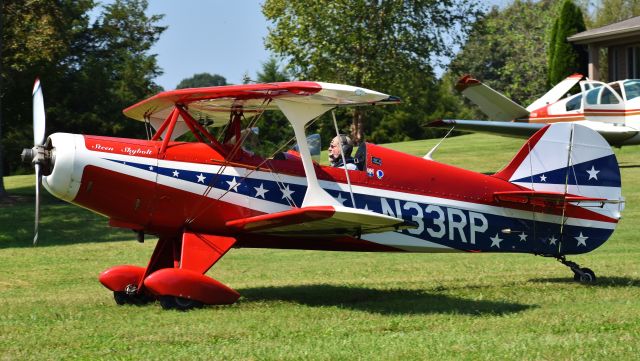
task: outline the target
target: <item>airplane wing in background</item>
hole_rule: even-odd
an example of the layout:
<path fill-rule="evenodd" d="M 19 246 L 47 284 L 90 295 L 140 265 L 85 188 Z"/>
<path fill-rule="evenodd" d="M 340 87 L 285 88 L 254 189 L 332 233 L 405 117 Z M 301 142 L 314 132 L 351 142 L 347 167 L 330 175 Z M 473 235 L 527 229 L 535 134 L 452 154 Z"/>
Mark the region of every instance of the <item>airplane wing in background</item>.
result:
<path fill-rule="evenodd" d="M 448 119 L 444 120 L 439 120 L 429 123 L 428 126 L 432 127 L 448 129 L 455 126 L 455 130 L 463 131 L 478 132 L 512 137 L 521 138 L 528 138 L 548 124 L 540 123 L 527 123 L 513 122 L 495 121 L 473 120 L 453 120 Z"/>
<path fill-rule="evenodd" d="M 493 89 L 468 75 L 466 75 L 459 80 L 455 87 L 457 91 L 461 92 L 464 96 L 468 98 L 480 108 L 482 112 L 492 119 L 499 121 L 508 121 L 529 116 L 529 111 Z"/>

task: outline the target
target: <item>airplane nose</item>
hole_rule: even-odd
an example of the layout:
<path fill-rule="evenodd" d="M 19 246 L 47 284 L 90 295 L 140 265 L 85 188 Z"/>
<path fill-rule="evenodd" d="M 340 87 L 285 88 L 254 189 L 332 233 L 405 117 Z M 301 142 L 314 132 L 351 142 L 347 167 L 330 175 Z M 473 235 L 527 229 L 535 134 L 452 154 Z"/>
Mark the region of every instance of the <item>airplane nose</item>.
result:
<path fill-rule="evenodd" d="M 45 188 L 55 196 L 69 202 L 74 199 L 78 192 L 80 185 L 82 169 L 79 169 L 76 165 L 76 154 L 77 142 L 82 140 L 82 135 L 63 133 L 55 133 L 50 136 L 47 142 L 50 142 L 52 148 L 51 153 L 51 173 L 43 177 L 42 182 Z"/>

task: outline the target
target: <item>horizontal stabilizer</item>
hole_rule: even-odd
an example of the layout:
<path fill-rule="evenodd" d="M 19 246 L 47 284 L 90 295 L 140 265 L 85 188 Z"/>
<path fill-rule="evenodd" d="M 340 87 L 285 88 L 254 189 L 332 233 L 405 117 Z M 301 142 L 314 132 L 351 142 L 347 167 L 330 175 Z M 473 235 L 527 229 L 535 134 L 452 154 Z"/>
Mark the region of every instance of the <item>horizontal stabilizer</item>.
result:
<path fill-rule="evenodd" d="M 549 104 L 557 102 L 561 98 L 574 86 L 585 76 L 581 74 L 576 73 L 576 74 L 571 75 L 559 83 L 550 90 L 544 95 L 526 108 L 530 112 L 544 107 Z"/>
<path fill-rule="evenodd" d="M 448 119 L 435 121 L 428 124 L 429 127 L 444 128 L 450 128 L 455 126 L 455 130 L 464 131 L 479 132 L 519 138 L 528 138 L 536 132 L 546 126 L 546 124 L 538 123 L 505 122 L 501 121 L 467 120 L 452 120 Z"/>
<path fill-rule="evenodd" d="M 321 237 L 331 236 L 358 235 L 370 233 L 376 233 L 417 227 L 411 222 L 366 210 L 344 207 L 322 206 L 315 206 L 291 209 L 287 211 L 228 221 L 225 225 L 235 231 L 284 236 L 299 236 L 303 235 L 307 237 L 314 234 Z"/>
<path fill-rule="evenodd" d="M 509 121 L 515 119 L 526 117 L 529 115 L 529 111 L 493 89 L 468 75 L 466 75 L 459 80 L 455 88 L 479 107 L 483 113 L 491 119 L 499 121 Z"/>
<path fill-rule="evenodd" d="M 588 202 L 589 203 L 598 203 L 603 204 L 612 202 L 605 198 L 587 197 L 556 192 L 526 191 L 502 191 L 500 192 L 494 192 L 494 199 L 499 202 L 526 204 L 551 207 L 562 207 L 568 203 L 572 203 L 576 204 Z"/>

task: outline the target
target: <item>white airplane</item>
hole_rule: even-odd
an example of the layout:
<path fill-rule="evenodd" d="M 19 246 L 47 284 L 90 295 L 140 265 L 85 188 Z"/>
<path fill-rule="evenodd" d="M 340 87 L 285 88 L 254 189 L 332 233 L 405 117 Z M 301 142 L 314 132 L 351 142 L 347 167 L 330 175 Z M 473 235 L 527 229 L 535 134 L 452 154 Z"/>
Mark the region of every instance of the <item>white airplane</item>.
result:
<path fill-rule="evenodd" d="M 618 146 L 640 144 L 640 80 L 636 79 L 621 80 L 606 84 L 600 81 L 582 80 L 584 76 L 580 74 L 573 74 L 555 86 L 543 96 L 525 108 L 519 105 L 495 90 L 468 75 L 461 78 L 456 85 L 456 89 L 478 106 L 492 120 L 440 120 L 430 123 L 429 126 L 444 128 L 455 126 L 456 130 L 488 133 L 523 138 L 529 137 L 547 124 L 561 122 L 573 122 L 590 128 L 601 134 L 611 145 Z M 581 89 L 580 93 L 563 97 L 571 89 L 579 83 Z"/>

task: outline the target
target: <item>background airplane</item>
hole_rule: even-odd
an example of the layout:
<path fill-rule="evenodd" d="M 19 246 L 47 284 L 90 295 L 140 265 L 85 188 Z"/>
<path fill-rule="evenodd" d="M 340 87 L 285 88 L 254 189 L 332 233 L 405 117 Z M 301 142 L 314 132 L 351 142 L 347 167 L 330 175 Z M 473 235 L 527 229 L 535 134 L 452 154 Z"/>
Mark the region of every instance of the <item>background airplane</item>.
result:
<path fill-rule="evenodd" d="M 575 74 L 568 77 L 526 108 L 519 105 L 495 90 L 468 75 L 461 78 L 455 88 L 475 104 L 488 116 L 490 120 L 440 120 L 430 123 L 429 126 L 444 128 L 455 126 L 456 130 L 488 133 L 514 137 L 527 138 L 547 124 L 562 122 L 573 122 L 590 128 L 601 134 L 611 145 L 618 146 L 640 144 L 640 80 L 632 79 L 618 81 L 607 84 L 597 81 L 583 80 L 582 74 Z M 578 83 L 581 89 L 579 93 L 561 98 Z"/>
<path fill-rule="evenodd" d="M 118 304 L 159 300 L 163 308 L 187 309 L 204 304 L 230 304 L 240 297 L 236 291 L 204 274 L 233 247 L 392 252 L 515 252 L 553 257 L 573 270 L 575 281 L 595 282 L 595 272 L 566 259 L 567 255 L 586 253 L 598 248 L 613 234 L 623 209 L 620 174 L 614 153 L 600 134 L 577 124 L 554 124 L 536 132 L 503 170 L 493 175 L 481 174 L 366 143 L 360 145 L 355 156 L 359 169 L 334 168 L 313 163 L 306 140 L 305 127 L 323 114 L 338 107 L 398 103 L 398 99 L 376 91 L 339 84 L 300 81 L 283 83 L 257 84 L 176 90 L 161 93 L 124 110 L 126 116 L 153 125 L 157 132 L 146 140 L 59 133 L 44 137 L 44 109 L 39 81 L 34 89 L 34 148 L 25 150 L 23 157 L 35 164 L 38 190 L 41 182 L 55 196 L 108 217 L 111 226 L 135 230 L 142 242 L 146 233 L 160 237 L 147 266 L 122 265 L 106 269 L 98 279 L 112 292 Z M 254 127 L 265 111 L 278 109 L 287 116 L 298 143 L 299 157 L 280 159 L 260 156 L 244 151 L 241 126 Z M 193 143 L 172 140 L 189 130 L 198 141 Z M 219 139 L 209 131 L 222 126 Z"/>

